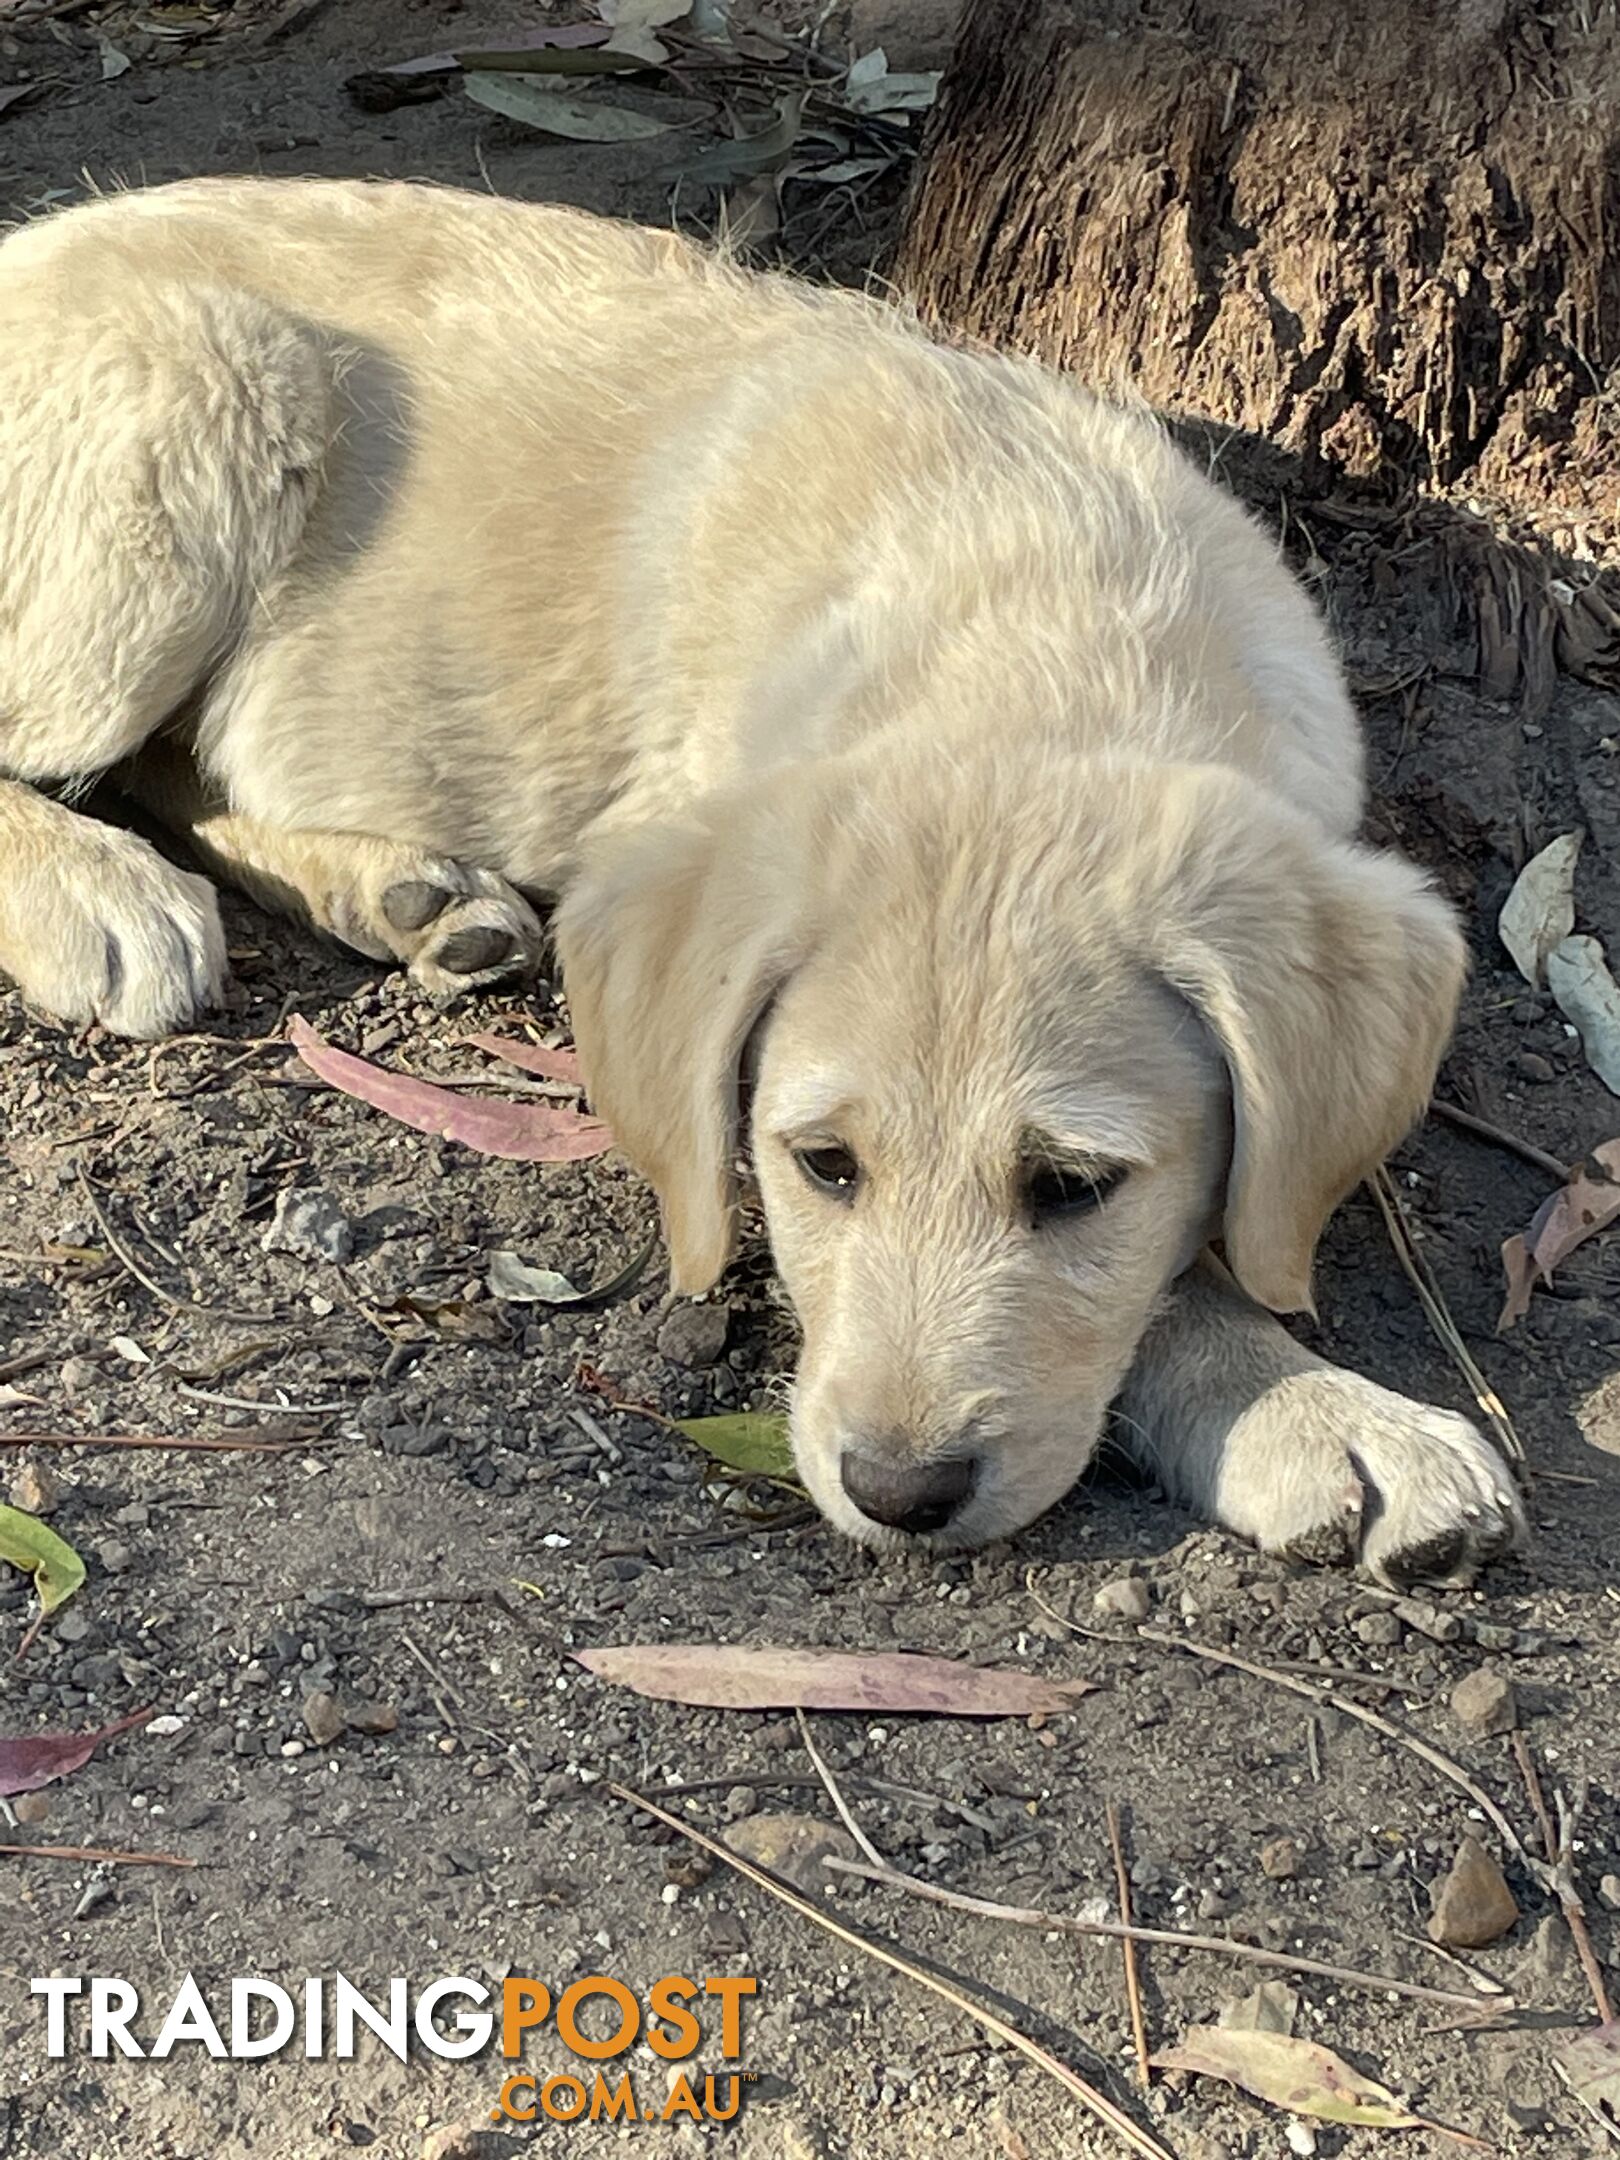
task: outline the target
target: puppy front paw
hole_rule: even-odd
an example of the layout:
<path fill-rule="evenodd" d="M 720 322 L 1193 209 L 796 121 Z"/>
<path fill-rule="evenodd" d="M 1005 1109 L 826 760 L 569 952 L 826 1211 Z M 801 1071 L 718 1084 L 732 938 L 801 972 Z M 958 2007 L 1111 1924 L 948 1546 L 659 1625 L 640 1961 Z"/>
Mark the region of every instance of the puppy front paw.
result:
<path fill-rule="evenodd" d="M 1481 1567 L 1522 1540 L 1527 1529 L 1522 1499 L 1499 1452 L 1466 1417 L 1398 1395 L 1356 1374 L 1328 1368 L 1292 1374 L 1276 1384 L 1247 1412 L 1227 1451 L 1217 1500 L 1220 1518 L 1270 1551 L 1292 1551 L 1337 1537 L 1376 1580 L 1402 1591 L 1420 1582 L 1452 1587 L 1468 1584 Z"/>
<path fill-rule="evenodd" d="M 48 886 L 36 906 L 25 906 L 26 893 L 12 892 L 6 962 L 26 1000 L 69 1027 L 98 1022 L 116 1035 L 143 1040 L 157 1039 L 187 1024 L 220 997 L 229 969 L 216 892 L 204 877 L 178 869 L 138 835 L 104 827 L 67 859 L 53 863 Z"/>

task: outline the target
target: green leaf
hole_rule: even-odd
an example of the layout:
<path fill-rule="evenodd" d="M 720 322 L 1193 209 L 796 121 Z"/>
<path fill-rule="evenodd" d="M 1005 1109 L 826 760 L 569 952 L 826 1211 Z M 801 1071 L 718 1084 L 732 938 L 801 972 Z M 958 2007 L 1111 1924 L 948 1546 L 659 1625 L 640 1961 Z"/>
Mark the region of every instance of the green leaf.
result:
<path fill-rule="evenodd" d="M 71 1598 L 85 1581 L 85 1565 L 76 1551 L 35 1517 L 10 1505 L 0 1505 L 0 1558 L 32 1575 L 43 1613 L 50 1613 Z"/>
<path fill-rule="evenodd" d="M 473 71 L 462 78 L 467 96 L 489 109 L 528 126 L 567 139 L 603 143 L 641 140 L 662 135 L 679 123 L 655 119 L 627 108 L 562 94 L 528 74 Z"/>
<path fill-rule="evenodd" d="M 677 1428 L 715 1460 L 742 1473 L 766 1476 L 797 1485 L 798 1480 L 785 1417 L 772 1414 L 743 1413 L 677 1421 Z"/>

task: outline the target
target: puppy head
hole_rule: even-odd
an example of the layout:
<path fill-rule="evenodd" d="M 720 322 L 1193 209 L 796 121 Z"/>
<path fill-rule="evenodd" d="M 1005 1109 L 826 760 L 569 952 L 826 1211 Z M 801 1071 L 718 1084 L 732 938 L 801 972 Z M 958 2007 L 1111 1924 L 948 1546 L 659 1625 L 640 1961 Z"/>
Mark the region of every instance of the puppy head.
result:
<path fill-rule="evenodd" d="M 593 1101 L 660 1193 L 677 1288 L 702 1291 L 724 1268 L 734 1238 L 740 1059 L 755 1036 L 750 1143 L 778 1267 L 805 1331 L 793 1424 L 800 1474 L 830 1519 L 867 1540 L 934 1534 L 968 1545 L 1018 1528 L 1057 1499 L 1081 1472 L 1161 1293 L 1212 1235 L 1249 1294 L 1280 1311 L 1308 1304 L 1312 1252 L 1329 1212 L 1420 1111 L 1452 1019 L 1463 961 L 1451 915 L 1408 866 L 1342 843 L 1227 770 L 873 744 L 815 768 L 778 774 L 705 804 L 689 825 L 605 843 L 560 910 L 557 936 Z"/>

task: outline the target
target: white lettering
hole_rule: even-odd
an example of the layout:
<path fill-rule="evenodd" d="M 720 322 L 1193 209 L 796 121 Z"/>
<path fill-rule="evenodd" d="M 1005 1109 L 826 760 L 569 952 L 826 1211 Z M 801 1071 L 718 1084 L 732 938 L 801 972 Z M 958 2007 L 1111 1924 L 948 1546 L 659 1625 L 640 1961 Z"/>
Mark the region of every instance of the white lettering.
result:
<path fill-rule="evenodd" d="M 283 2047 L 293 2031 L 295 2019 L 294 2003 L 286 1990 L 277 1984 L 262 1979 L 236 1978 L 231 1983 L 231 2054 L 234 2060 L 253 2060 L 273 2055 Z M 253 2004 L 255 2000 L 273 2005 L 273 2016 L 268 2030 L 255 2036 L 253 2032 Z"/>
<path fill-rule="evenodd" d="M 389 2008 L 386 2017 L 341 1974 L 334 1975 L 334 2051 L 339 2060 L 352 2060 L 355 2053 L 355 2023 L 357 2017 L 372 2030 L 390 2052 L 402 2061 L 407 2059 L 409 2024 L 408 1985 L 402 1976 L 389 1981 Z"/>
<path fill-rule="evenodd" d="M 200 2041 L 212 2059 L 224 2059 L 228 2053 L 225 2044 L 193 1976 L 187 1973 L 183 1978 L 150 2052 L 152 2059 L 166 2060 L 180 2041 Z"/>
<path fill-rule="evenodd" d="M 144 2052 L 128 2031 L 129 2020 L 139 2009 L 139 1998 L 135 1988 L 123 1979 L 92 1978 L 90 1990 L 90 2053 L 93 2058 L 106 2060 L 111 2053 L 110 2042 L 115 2039 L 123 2056 L 144 2060 Z"/>
<path fill-rule="evenodd" d="M 433 1982 L 418 1998 L 415 2022 L 418 2036 L 425 2049 L 444 2059 L 465 2059 L 481 2051 L 490 2039 L 494 2017 L 488 2010 L 472 2015 L 459 2010 L 450 2021 L 453 2029 L 464 2037 L 454 2040 L 437 2029 L 432 2016 L 441 2001 L 456 1995 L 479 2005 L 489 2001 L 489 1991 L 479 1983 L 465 1977 L 450 1977 Z"/>
<path fill-rule="evenodd" d="M 67 1976 L 52 1976 L 47 1978 L 36 1978 L 31 1981 L 31 1993 L 45 1997 L 47 2002 L 47 2054 L 52 2059 L 60 2059 L 66 2054 L 66 1997 L 82 1993 L 83 1978 Z"/>

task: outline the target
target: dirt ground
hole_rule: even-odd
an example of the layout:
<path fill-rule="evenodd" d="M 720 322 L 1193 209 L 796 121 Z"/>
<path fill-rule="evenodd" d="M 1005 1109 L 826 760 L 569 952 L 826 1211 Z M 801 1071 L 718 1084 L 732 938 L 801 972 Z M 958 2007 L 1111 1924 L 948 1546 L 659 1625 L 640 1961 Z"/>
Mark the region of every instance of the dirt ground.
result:
<path fill-rule="evenodd" d="M 1098 1684 L 1073 1713 L 1044 1725 L 820 1717 L 815 1730 L 875 1843 L 924 1878 L 1009 1902 L 1108 1917 L 1116 1906 L 1104 1807 L 1119 1805 L 1139 1919 L 1466 1989 L 1424 1938 L 1431 1888 L 1475 1829 L 1503 1856 L 1522 1919 L 1474 1960 L 1525 2008 L 1463 2034 L 1444 2009 L 1302 1978 L 1298 2027 L 1504 2154 L 1609 2150 L 1554 2073 L 1548 2049 L 1591 2005 L 1562 1920 L 1468 1798 L 1407 1748 L 1259 1678 L 1145 1640 L 1093 1605 L 1104 1584 L 1138 1577 L 1158 1628 L 1277 1668 L 1319 1664 L 1469 1771 L 1531 1841 L 1535 1826 L 1507 1737 L 1475 1738 L 1449 1707 L 1455 1682 L 1481 1666 L 1507 1674 L 1549 1789 L 1590 1786 L 1575 1852 L 1598 1959 L 1620 1971 L 1620 1918 L 1597 1892 L 1620 1868 L 1620 1239 L 1590 1243 L 1512 1335 L 1497 1337 L 1501 1239 L 1525 1224 L 1551 1181 L 1516 1155 L 1432 1120 L 1397 1153 L 1397 1181 L 1460 1328 L 1526 1441 L 1536 1544 L 1471 1591 L 1397 1606 L 1345 1573 L 1268 1560 L 1103 1469 L 1013 1545 L 938 1563 L 872 1558 L 801 1517 L 760 1523 L 711 1491 L 686 1442 L 587 1391 L 582 1364 L 669 1415 L 767 1404 L 792 1364 L 792 1330 L 757 1237 L 708 1305 L 672 1305 L 656 1268 L 609 1310 L 532 1316 L 485 1294 L 488 1255 L 503 1246 L 589 1282 L 644 1241 L 653 1203 L 617 1160 L 537 1170 L 496 1163 L 406 1131 L 313 1084 L 271 1035 L 291 1008 L 343 1045 L 429 1075 L 481 1071 L 474 1028 L 555 1019 L 543 990 L 438 1014 L 399 981 L 227 899 L 236 988 L 216 1031 L 163 1053 L 61 1032 L 0 997 L 0 1433 L 314 1435 L 284 1454 L 7 1450 L 5 1476 L 34 1464 L 59 1487 L 51 1523 L 87 1557 L 88 1587 L 27 1646 L 27 1580 L 0 1570 L 0 1719 L 8 1732 L 87 1728 L 150 1705 L 159 1715 L 31 1806 L 14 1842 L 166 1851 L 188 1868 L 0 1860 L 0 2160 L 310 2160 L 337 2147 L 414 2160 L 436 2127 L 488 2125 L 502 2074 L 493 2057 L 216 2062 L 189 2045 L 166 2063 L 47 2056 L 35 1975 L 124 1975 L 141 1990 L 147 2034 L 188 1972 L 219 2002 L 231 1976 L 429 1978 L 755 1976 L 734 2125 L 504 2126 L 459 2153 L 733 2150 L 748 2160 L 896 2160 L 945 2148 L 984 2160 L 1116 2150 L 1063 2090 L 915 1986 L 634 1817 L 603 1788 L 702 1783 L 679 1807 L 704 1827 L 828 1806 L 790 1718 L 654 1706 L 586 1677 L 569 1652 L 606 1643 L 692 1638 L 934 1651 Z M 367 114 L 344 91 L 352 73 L 535 20 L 522 0 L 340 0 L 268 36 L 266 23 L 167 41 L 112 7 L 0 16 L 0 86 L 48 76 L 47 90 L 0 113 L 0 219 L 105 185 L 219 171 L 418 175 L 659 220 L 670 213 L 660 145 L 574 146 L 526 133 L 457 97 Z M 1439 1092 L 1567 1161 L 1620 1129 L 1620 1107 L 1494 941 L 1495 913 L 1527 852 L 1581 824 L 1581 927 L 1620 925 L 1620 707 L 1570 682 L 1538 723 L 1491 702 L 1431 633 L 1440 567 L 1424 537 L 1325 521 L 1287 536 L 1343 637 L 1374 746 L 1375 829 L 1431 866 L 1472 925 L 1477 972 Z M 1287 2117 L 1209 2081 L 1164 2076 L 1138 2096 L 1118 1945 L 993 1923 L 853 1884 L 828 1895 L 852 1925 L 961 1974 L 1191 2160 L 1312 2150 Z M 1327 1241 L 1313 1343 L 1391 1385 L 1470 1409 L 1365 1196 L 1354 1198 Z M 1267 1975 L 1223 1958 L 1150 1948 L 1141 1955 L 1147 2032 L 1164 2047 Z M 353 1233 L 343 1263 L 264 1249 L 278 1193 L 326 1193 Z M 893 201 L 810 249 L 848 275 L 882 255 Z M 305 1716 L 312 1692 L 392 1730 L 317 1740 Z M 1378 2133 L 1320 2126 L 1315 2151 L 1362 2149 Z M 639 2046 L 626 2062 L 658 2100 L 669 2071 Z M 548 2034 L 530 2067 L 570 2067 Z M 1405 2151 L 1456 2149 L 1416 2130 Z"/>

